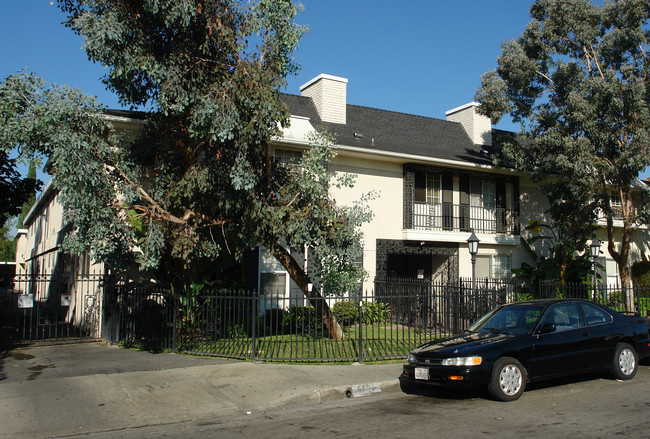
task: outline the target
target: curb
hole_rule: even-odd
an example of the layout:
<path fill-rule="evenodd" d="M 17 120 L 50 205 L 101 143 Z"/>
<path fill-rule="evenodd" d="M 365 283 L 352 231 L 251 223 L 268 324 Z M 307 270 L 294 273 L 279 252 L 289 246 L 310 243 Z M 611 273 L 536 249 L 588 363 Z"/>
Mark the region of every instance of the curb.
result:
<path fill-rule="evenodd" d="M 344 399 L 348 399 L 369 396 L 384 393 L 395 393 L 401 391 L 400 383 L 398 379 L 374 383 L 352 385 L 348 386 L 341 386 L 329 388 L 325 388 L 317 390 L 319 402 L 326 402 Z"/>

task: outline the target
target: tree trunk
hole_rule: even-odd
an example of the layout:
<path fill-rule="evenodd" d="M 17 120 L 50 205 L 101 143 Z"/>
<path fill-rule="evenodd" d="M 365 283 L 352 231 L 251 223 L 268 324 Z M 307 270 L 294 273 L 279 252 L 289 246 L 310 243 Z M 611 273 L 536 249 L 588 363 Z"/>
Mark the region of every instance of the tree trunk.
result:
<path fill-rule="evenodd" d="M 344 338 L 343 331 L 331 311 L 328 304 L 320 292 L 315 289 L 309 290 L 308 286 L 310 282 L 302 267 L 296 261 L 286 249 L 280 247 L 281 249 L 273 251 L 274 257 L 280 262 L 287 271 L 291 277 L 301 289 L 315 309 L 316 313 L 320 316 L 332 339 L 336 340 L 340 340 Z"/>
<path fill-rule="evenodd" d="M 621 188 L 621 197 L 623 225 L 621 232 L 621 242 L 620 247 L 617 251 L 615 244 L 616 240 L 613 222 L 613 212 L 607 217 L 608 251 L 618 266 L 622 286 L 626 292 L 626 306 L 628 310 L 634 310 L 634 292 L 632 287 L 631 289 L 630 275 L 628 267 L 629 251 L 631 236 L 634 230 L 632 226 L 632 218 L 633 210 L 632 199 L 628 188 Z"/>

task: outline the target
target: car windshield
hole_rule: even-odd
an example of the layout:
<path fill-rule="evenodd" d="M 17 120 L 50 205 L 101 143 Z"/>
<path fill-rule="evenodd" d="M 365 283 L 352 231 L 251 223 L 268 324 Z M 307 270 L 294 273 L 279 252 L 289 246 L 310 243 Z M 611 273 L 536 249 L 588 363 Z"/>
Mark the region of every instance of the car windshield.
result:
<path fill-rule="evenodd" d="M 538 320 L 544 308 L 542 305 L 528 304 L 512 304 L 495 310 L 487 314 L 482 317 L 468 328 L 469 331 L 483 333 L 494 333 L 518 335 L 528 333 Z"/>

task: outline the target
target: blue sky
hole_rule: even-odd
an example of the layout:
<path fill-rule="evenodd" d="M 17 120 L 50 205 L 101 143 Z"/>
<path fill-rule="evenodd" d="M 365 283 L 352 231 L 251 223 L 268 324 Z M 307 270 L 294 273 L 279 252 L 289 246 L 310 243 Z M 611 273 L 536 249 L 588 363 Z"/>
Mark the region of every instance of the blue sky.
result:
<path fill-rule="evenodd" d="M 348 78 L 347 103 L 445 119 L 445 111 L 472 101 L 482 74 L 495 67 L 501 42 L 518 37 L 529 21 L 528 9 L 533 0 L 413 0 L 402 2 L 383 0 L 303 0 L 304 10 L 297 18 L 298 23 L 307 25 L 310 29 L 301 42 L 295 57 L 302 67 L 298 75 L 290 78 L 285 92 L 298 94 L 300 86 L 322 72 Z M 4 1 L 0 22 L 0 78 L 5 78 L 23 68 L 42 76 L 47 81 L 84 89 L 86 93 L 96 95 L 102 103 L 111 108 L 120 108 L 116 98 L 105 90 L 100 80 L 105 72 L 102 66 L 92 64 L 81 49 L 82 39 L 60 24 L 65 17 L 51 0 Z M 519 129 L 505 120 L 498 127 L 513 130 Z"/>

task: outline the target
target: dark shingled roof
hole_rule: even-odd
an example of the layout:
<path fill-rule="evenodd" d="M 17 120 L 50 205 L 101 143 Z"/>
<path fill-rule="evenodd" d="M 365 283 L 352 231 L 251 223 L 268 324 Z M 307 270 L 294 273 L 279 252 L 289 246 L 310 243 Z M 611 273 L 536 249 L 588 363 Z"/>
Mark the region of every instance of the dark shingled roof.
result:
<path fill-rule="evenodd" d="M 514 133 L 493 129 L 494 147 L 483 147 L 474 145 L 460 123 L 438 119 L 354 105 L 347 105 L 346 124 L 323 122 L 320 118 L 311 98 L 297 95 L 281 93 L 280 98 L 289 108 L 292 115 L 309 118 L 312 125 L 316 127 L 323 126 L 334 136 L 337 144 L 375 150 L 488 165 L 492 164 L 491 160 L 480 152 L 485 148 L 490 154 L 499 146 L 499 139 L 505 139 Z M 141 119 L 146 117 L 146 112 L 106 109 L 105 114 Z M 361 134 L 362 138 L 354 137 L 355 132 Z"/>
<path fill-rule="evenodd" d="M 288 105 L 292 115 L 308 117 L 313 126 L 322 126 L 335 136 L 336 144 L 391 152 L 409 154 L 435 158 L 484 164 L 491 164 L 490 160 L 481 153 L 482 147 L 474 145 L 460 123 L 438 119 L 347 104 L 346 124 L 335 124 L 321 121 L 311 98 L 288 94 L 281 94 L 281 100 Z M 355 138 L 354 133 L 363 134 L 362 138 Z"/>
<path fill-rule="evenodd" d="M 148 113 L 141 111 L 126 110 L 112 109 L 105 109 L 104 114 L 121 117 L 144 120 L 148 114 Z"/>

